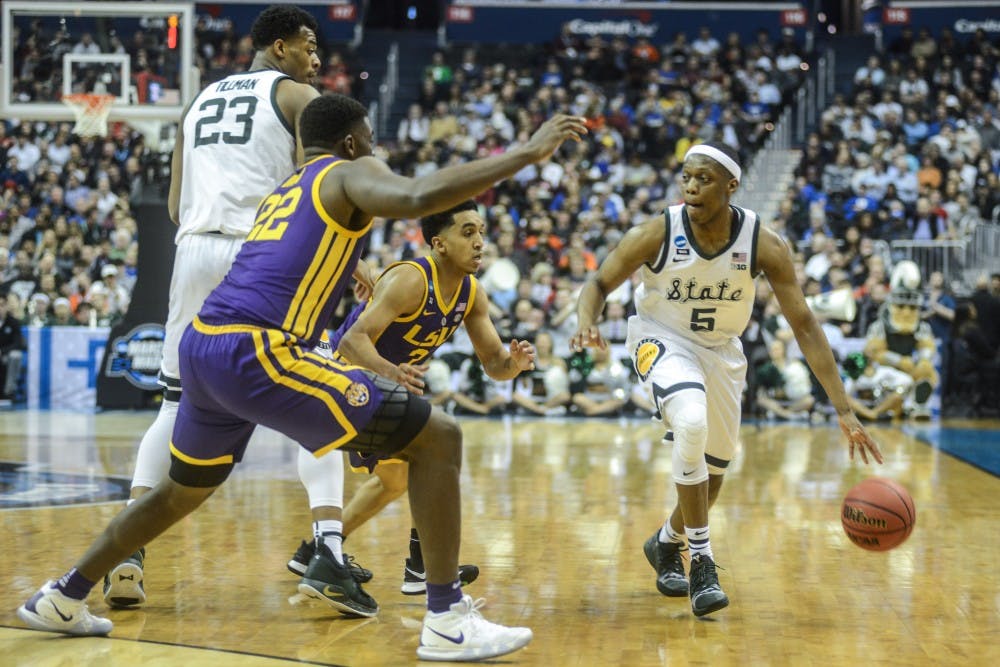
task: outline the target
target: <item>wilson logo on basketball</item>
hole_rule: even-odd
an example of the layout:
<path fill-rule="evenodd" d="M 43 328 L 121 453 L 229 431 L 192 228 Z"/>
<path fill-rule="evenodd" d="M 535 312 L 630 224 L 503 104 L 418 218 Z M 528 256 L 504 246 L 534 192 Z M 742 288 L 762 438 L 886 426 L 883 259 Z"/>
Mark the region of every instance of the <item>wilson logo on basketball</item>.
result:
<path fill-rule="evenodd" d="M 887 528 L 887 523 L 884 519 L 869 517 L 863 511 L 846 505 L 843 509 L 843 518 L 856 524 L 866 526 L 872 526 L 882 528 Z"/>

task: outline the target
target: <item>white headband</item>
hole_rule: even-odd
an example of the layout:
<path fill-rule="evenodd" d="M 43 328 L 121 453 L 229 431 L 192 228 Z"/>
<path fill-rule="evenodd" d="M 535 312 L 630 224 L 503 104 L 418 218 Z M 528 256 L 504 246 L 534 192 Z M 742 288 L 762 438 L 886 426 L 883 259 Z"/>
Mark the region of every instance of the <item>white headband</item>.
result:
<path fill-rule="evenodd" d="M 738 182 L 741 181 L 742 172 L 738 164 L 722 151 L 713 147 L 700 144 L 691 147 L 685 155 L 684 160 L 693 155 L 703 155 L 713 159 L 729 171 Z"/>

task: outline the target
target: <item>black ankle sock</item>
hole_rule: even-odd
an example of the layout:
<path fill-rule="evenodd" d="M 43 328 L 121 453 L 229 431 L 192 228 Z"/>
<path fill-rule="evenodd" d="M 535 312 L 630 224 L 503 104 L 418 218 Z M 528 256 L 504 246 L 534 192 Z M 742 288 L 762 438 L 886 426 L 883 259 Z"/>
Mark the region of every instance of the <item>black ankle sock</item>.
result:
<path fill-rule="evenodd" d="M 415 528 L 411 528 L 409 548 L 410 552 L 410 562 L 414 569 L 422 571 L 424 568 L 421 549 L 418 534 Z"/>

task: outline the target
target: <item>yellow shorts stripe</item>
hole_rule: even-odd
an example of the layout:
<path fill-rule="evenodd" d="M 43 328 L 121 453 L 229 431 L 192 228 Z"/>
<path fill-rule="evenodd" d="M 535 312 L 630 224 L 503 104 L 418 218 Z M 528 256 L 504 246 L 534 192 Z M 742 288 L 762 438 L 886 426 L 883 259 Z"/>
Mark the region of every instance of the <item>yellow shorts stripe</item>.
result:
<path fill-rule="evenodd" d="M 350 441 L 357 435 L 357 431 L 346 417 L 330 391 L 308 385 L 286 375 L 282 371 L 295 373 L 310 378 L 328 383 L 333 379 L 336 383 L 331 388 L 343 392 L 352 383 L 348 378 L 341 376 L 330 376 L 326 371 L 308 363 L 295 360 L 285 342 L 283 333 L 275 330 L 260 331 L 253 333 L 257 359 L 272 381 L 323 401 L 334 418 L 343 429 L 344 434 L 313 453 L 318 457 Z M 274 355 L 275 359 L 281 367 L 280 371 L 273 363 L 267 352 Z"/>
<path fill-rule="evenodd" d="M 182 461 L 191 465 L 204 466 L 209 466 L 231 464 L 235 461 L 232 454 L 222 456 L 211 459 L 197 459 L 185 454 L 177 449 L 171 440 L 169 447 L 172 454 Z"/>

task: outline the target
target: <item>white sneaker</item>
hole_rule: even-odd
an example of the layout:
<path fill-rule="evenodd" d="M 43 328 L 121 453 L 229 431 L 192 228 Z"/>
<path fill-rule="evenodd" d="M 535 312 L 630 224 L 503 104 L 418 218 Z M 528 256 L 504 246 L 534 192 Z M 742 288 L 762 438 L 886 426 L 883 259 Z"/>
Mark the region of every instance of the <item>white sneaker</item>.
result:
<path fill-rule="evenodd" d="M 520 627 L 506 627 L 486 621 L 478 611 L 486 602 L 481 598 L 474 601 L 467 594 L 458 602 L 452 604 L 449 611 L 440 613 L 426 612 L 420 644 L 417 650 L 418 659 L 432 661 L 465 661 L 486 659 L 507 654 L 523 647 L 531 641 L 533 635 L 531 629 Z"/>
<path fill-rule="evenodd" d="M 55 581 L 48 581 L 38 592 L 17 610 L 18 617 L 32 629 L 75 635 L 107 635 L 113 628 L 113 624 L 110 620 L 92 615 L 89 611 L 85 602 L 68 597 L 55 588 Z"/>

